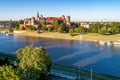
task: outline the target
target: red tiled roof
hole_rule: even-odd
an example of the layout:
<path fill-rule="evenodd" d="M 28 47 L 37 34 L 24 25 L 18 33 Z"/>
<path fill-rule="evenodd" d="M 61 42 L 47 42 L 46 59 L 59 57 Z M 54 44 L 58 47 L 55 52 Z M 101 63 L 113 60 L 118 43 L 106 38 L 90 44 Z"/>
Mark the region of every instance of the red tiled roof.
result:
<path fill-rule="evenodd" d="M 64 20 L 60 17 L 48 17 L 47 16 L 46 21 L 52 21 L 56 19 L 57 20 Z"/>
<path fill-rule="evenodd" d="M 31 18 L 26 18 L 25 21 L 29 21 L 30 19 Z"/>

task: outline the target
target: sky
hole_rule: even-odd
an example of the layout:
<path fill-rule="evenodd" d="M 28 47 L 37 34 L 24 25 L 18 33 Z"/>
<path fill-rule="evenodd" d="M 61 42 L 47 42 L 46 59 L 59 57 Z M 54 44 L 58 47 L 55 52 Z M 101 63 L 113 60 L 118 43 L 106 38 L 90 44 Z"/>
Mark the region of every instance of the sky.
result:
<path fill-rule="evenodd" d="M 0 20 L 10 20 L 10 19 L 14 20 L 18 20 L 26 18 L 29 18 L 37 15 L 37 10 L 41 16 L 41 14 L 45 17 L 55 17 L 63 15 L 67 16 L 67 15 L 71 16 L 71 20 L 74 21 L 120 21 L 120 0 L 0 0 Z"/>

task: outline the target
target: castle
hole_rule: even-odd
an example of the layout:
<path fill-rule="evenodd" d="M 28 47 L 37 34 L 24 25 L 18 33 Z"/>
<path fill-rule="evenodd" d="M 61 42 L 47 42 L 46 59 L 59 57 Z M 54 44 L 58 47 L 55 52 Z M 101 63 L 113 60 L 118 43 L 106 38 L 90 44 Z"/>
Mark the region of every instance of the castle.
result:
<path fill-rule="evenodd" d="M 63 15 L 59 17 L 46 17 L 46 18 L 42 16 L 44 15 L 39 16 L 39 14 L 37 11 L 37 16 L 35 17 L 29 18 L 25 18 L 24 20 L 24 24 L 21 24 L 18 26 L 22 27 L 26 28 L 25 29 L 31 26 L 31 25 L 35 27 L 37 29 L 43 25 L 40 23 L 44 22 L 47 24 L 45 25 L 50 25 L 51 23 L 51 26 L 54 20 L 63 21 L 67 24 L 70 25 L 70 20 L 71 22 L 70 17 L 71 16 L 67 16 L 66 19 L 64 15 Z"/>

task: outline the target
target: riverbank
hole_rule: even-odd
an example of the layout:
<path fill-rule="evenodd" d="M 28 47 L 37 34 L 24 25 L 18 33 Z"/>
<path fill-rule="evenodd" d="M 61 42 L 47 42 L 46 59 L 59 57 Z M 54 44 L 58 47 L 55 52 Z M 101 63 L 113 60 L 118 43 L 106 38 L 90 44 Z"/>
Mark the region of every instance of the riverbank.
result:
<path fill-rule="evenodd" d="M 79 40 L 94 41 L 100 41 L 98 40 L 105 41 L 119 41 L 120 39 L 120 34 L 110 35 L 101 35 L 96 33 L 92 33 L 84 34 L 80 36 L 80 34 L 76 34 L 78 33 L 74 34 L 74 36 L 72 36 L 68 33 L 64 33 L 54 32 L 45 32 L 37 33 L 37 31 L 25 31 L 21 33 L 13 33 L 16 35 L 33 36 L 38 37 L 52 38 L 61 39 L 75 40 Z"/>

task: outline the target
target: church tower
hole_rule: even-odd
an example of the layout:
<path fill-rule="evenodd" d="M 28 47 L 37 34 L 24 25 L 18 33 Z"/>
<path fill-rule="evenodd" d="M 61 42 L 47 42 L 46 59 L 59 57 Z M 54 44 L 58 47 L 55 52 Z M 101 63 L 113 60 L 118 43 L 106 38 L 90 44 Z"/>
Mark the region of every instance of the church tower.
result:
<path fill-rule="evenodd" d="M 37 17 L 39 17 L 39 12 L 37 12 Z"/>
<path fill-rule="evenodd" d="M 37 12 L 36 20 L 39 21 L 40 20 L 39 17 L 39 12 Z"/>

